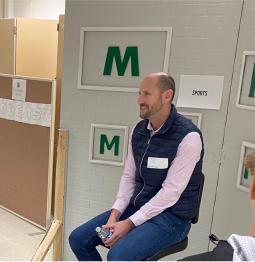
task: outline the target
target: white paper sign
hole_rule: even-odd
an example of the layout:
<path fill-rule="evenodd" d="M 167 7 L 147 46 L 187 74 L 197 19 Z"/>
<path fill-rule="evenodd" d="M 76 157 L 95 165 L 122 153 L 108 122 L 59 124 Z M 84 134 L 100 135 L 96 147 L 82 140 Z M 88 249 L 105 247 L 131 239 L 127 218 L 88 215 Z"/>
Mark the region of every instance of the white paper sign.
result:
<path fill-rule="evenodd" d="M 26 80 L 22 79 L 13 79 L 12 86 L 12 99 L 14 100 L 25 101 L 26 97 Z"/>
<path fill-rule="evenodd" d="M 177 107 L 197 108 L 210 109 L 220 109 L 221 105 L 222 96 L 223 88 L 224 76 L 197 75 L 181 75 L 180 79 L 180 83 L 179 92 L 177 103 Z"/>
<path fill-rule="evenodd" d="M 52 126 L 51 125 L 51 115 L 52 109 L 50 104 L 46 104 L 36 103 L 17 101 L 6 99 L 0 98 L 0 118 L 11 120 L 24 123 L 38 125 L 48 127 Z"/>

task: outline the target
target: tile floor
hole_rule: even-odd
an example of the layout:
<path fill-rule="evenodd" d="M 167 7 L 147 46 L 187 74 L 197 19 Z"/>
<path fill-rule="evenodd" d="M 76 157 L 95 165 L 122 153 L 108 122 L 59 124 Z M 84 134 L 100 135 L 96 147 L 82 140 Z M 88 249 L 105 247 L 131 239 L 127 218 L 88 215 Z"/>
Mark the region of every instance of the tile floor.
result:
<path fill-rule="evenodd" d="M 45 235 L 45 231 L 20 218 L 5 210 L 0 207 L 0 261 L 8 261 L 27 260 L 31 260 L 37 248 Z M 44 260 L 51 260 L 52 254 L 52 250 L 51 248 Z"/>

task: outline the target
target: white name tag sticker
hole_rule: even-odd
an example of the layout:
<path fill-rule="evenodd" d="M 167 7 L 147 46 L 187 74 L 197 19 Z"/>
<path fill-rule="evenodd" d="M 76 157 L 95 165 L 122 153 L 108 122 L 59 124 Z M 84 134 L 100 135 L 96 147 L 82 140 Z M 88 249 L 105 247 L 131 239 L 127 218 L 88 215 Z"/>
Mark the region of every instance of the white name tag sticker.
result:
<path fill-rule="evenodd" d="M 162 169 L 166 169 L 168 166 L 168 158 L 162 158 L 148 157 L 147 168 Z"/>

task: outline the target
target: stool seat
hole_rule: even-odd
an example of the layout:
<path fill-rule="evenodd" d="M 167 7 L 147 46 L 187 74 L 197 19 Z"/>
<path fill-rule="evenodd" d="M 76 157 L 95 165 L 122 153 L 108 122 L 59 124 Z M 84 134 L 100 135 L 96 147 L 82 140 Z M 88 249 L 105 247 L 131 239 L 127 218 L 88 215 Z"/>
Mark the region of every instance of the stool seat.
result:
<path fill-rule="evenodd" d="M 188 244 L 188 237 L 185 238 L 185 239 L 177 243 L 170 246 L 148 258 L 145 259 L 145 261 L 156 261 L 163 257 L 185 250 Z"/>

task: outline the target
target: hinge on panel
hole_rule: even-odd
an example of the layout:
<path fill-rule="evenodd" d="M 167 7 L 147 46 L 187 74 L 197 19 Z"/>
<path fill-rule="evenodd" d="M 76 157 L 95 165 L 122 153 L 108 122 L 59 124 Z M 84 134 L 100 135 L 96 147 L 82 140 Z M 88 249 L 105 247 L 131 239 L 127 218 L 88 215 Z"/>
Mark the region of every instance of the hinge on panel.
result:
<path fill-rule="evenodd" d="M 58 22 L 57 27 L 57 31 L 59 31 L 60 27 Z"/>
<path fill-rule="evenodd" d="M 14 35 L 17 35 L 17 26 L 13 26 L 13 31 Z"/>

